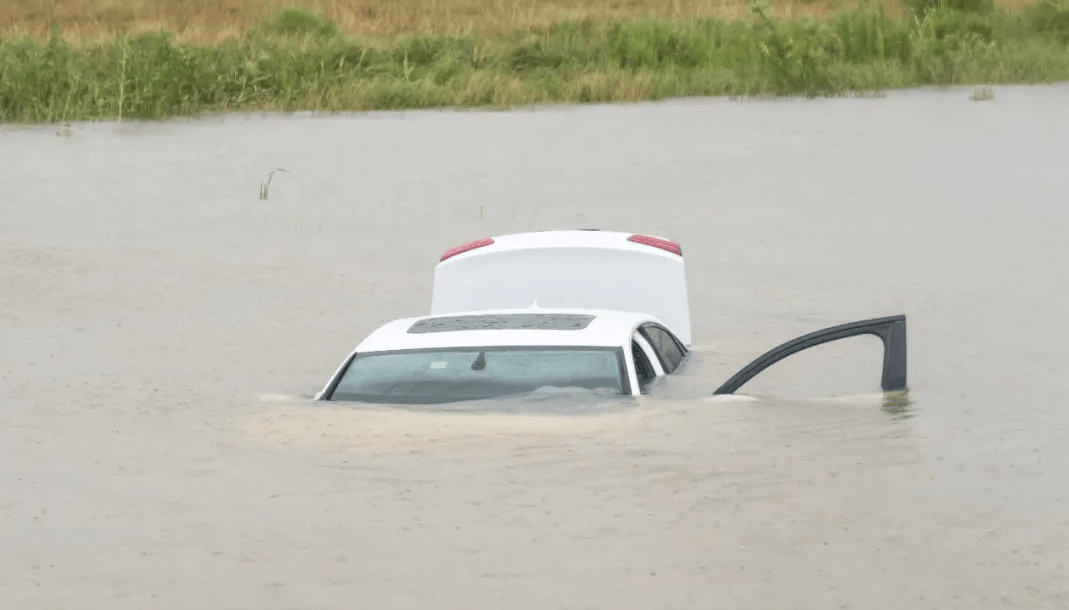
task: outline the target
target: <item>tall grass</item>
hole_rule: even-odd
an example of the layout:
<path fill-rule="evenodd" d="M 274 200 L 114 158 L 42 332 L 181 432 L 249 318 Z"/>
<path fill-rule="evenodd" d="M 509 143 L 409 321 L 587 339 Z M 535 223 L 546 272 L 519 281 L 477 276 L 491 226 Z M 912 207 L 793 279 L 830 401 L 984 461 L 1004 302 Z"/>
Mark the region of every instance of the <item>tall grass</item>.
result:
<path fill-rule="evenodd" d="M 68 42 L 78 45 L 112 39 L 125 34 L 141 34 L 162 29 L 172 32 L 178 42 L 213 45 L 227 39 L 240 39 L 245 31 L 257 25 L 265 15 L 275 14 L 287 4 L 295 4 L 305 12 L 325 15 L 340 31 L 353 36 L 446 35 L 465 33 L 496 35 L 534 28 L 545 28 L 562 21 L 619 21 L 646 18 L 678 19 L 701 18 L 732 19 L 749 16 L 749 0 L 0 0 L 0 38 L 29 36 L 47 40 L 54 26 Z M 841 9 L 855 6 L 862 0 L 775 0 L 773 10 L 777 18 L 831 15 Z M 1005 7 L 1038 0 L 997 0 Z M 890 0 L 897 8 L 902 0 Z"/>
<path fill-rule="evenodd" d="M 48 40 L 52 28 L 58 28 L 65 40 L 77 45 L 162 30 L 171 31 L 178 42 L 213 45 L 227 39 L 238 39 L 266 15 L 277 13 L 285 4 L 295 4 L 309 12 L 325 15 L 340 31 L 353 36 L 446 35 L 465 33 L 496 35 L 534 28 L 545 28 L 562 21 L 612 22 L 648 18 L 680 20 L 696 18 L 747 19 L 750 0 L 0 0 L 0 37 L 15 38 L 27 36 Z M 772 0 L 772 14 L 778 19 L 803 17 L 828 18 L 843 9 L 855 8 L 867 0 Z M 988 2 L 992 0 L 886 0 L 890 13 L 905 14 L 905 4 L 950 2 L 950 8 L 970 10 L 970 2 Z M 1046 0 L 993 0 L 999 8 L 1017 11 Z"/>
<path fill-rule="evenodd" d="M 473 34 L 402 37 L 386 41 L 357 40 L 341 34 L 329 20 L 295 8 L 272 15 L 249 30 L 243 38 L 211 46 L 181 44 L 166 32 L 124 36 L 106 43 L 73 47 L 57 33 L 45 42 L 30 38 L 0 40 L 0 122 L 54 122 L 119 117 L 155 118 L 230 110 L 355 110 L 484 105 L 503 106 L 551 101 L 580 102 L 656 99 L 673 96 L 790 94 L 823 95 L 923 84 L 1037 82 L 1069 79 L 1069 9 L 1055 4 L 1024 15 L 995 10 L 964 11 L 941 5 L 906 18 L 884 13 L 878 5 L 840 12 L 828 20 L 778 19 L 759 0 L 750 21 L 707 19 L 666 20 L 646 19 L 615 23 L 562 22 L 551 27 L 493 37 Z"/>

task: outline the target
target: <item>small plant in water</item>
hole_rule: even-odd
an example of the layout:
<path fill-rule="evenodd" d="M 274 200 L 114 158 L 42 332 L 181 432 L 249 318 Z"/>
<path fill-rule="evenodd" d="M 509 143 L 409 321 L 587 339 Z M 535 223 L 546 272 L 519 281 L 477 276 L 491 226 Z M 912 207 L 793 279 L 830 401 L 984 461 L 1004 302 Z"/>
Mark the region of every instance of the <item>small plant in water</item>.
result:
<path fill-rule="evenodd" d="M 974 89 L 970 97 L 971 101 L 989 101 L 994 99 L 994 93 L 992 88 L 988 87 L 979 87 Z"/>
<path fill-rule="evenodd" d="M 273 175 L 277 172 L 286 172 L 288 171 L 280 167 L 268 172 L 266 181 L 261 182 L 260 187 L 259 196 L 260 200 L 264 200 L 268 199 L 268 191 Z"/>

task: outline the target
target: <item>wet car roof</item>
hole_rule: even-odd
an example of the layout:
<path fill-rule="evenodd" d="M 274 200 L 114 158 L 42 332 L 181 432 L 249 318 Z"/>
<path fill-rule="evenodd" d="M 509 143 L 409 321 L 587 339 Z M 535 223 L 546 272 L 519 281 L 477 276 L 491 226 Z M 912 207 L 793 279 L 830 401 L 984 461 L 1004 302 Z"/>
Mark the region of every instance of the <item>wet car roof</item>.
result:
<path fill-rule="evenodd" d="M 498 310 L 478 311 L 452 316 L 428 316 L 396 320 L 379 327 L 357 346 L 356 351 L 363 352 L 414 349 L 503 345 L 584 346 L 621 346 L 629 343 L 633 329 L 643 322 L 658 320 L 645 314 L 631 312 L 564 309 L 540 309 L 535 311 Z"/>

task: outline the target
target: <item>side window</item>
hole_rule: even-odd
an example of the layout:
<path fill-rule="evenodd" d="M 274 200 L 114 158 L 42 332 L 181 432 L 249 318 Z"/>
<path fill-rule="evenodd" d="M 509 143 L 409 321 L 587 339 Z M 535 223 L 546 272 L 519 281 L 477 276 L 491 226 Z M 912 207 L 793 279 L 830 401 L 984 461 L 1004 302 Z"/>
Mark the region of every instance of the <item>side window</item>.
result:
<path fill-rule="evenodd" d="M 650 324 L 642 326 L 642 331 L 649 341 L 660 358 L 666 373 L 672 373 L 679 365 L 683 357 L 683 353 L 676 341 L 664 328 Z"/>
<path fill-rule="evenodd" d="M 640 391 L 644 391 L 648 385 L 656 376 L 655 371 L 642 348 L 633 340 L 631 348 L 638 380 Z"/>

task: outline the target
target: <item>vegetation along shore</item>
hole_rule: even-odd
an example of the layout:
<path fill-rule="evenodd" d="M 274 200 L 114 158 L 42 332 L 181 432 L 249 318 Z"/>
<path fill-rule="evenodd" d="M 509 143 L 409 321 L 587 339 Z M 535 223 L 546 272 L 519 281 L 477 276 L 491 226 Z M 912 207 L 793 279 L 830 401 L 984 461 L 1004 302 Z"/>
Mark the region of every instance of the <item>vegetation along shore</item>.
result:
<path fill-rule="evenodd" d="M 1069 0 L 992 4 L 990 0 L 906 0 L 905 4 L 837 4 L 828 0 L 786 3 L 684 0 L 450 0 L 426 1 L 335 0 L 327 5 L 277 6 L 244 0 L 146 0 L 135 6 L 75 0 L 6 0 L 0 11 L 0 122 L 30 123 L 123 118 L 152 118 L 238 110 L 358 110 L 456 106 L 511 106 L 534 103 L 642 100 L 701 95 L 833 95 L 919 85 L 1034 83 L 1069 80 Z"/>

